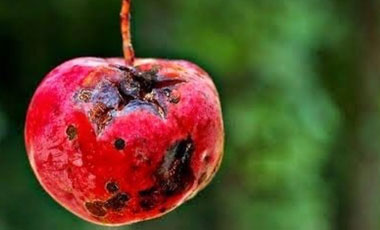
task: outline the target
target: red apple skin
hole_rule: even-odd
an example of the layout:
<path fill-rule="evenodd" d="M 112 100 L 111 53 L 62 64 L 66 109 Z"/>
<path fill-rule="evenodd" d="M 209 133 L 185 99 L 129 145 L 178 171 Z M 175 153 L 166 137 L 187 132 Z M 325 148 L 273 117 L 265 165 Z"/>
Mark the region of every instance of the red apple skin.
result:
<path fill-rule="evenodd" d="M 223 156 L 224 133 L 220 102 L 216 88 L 207 73 L 197 66 L 187 61 L 173 61 L 154 59 L 136 59 L 134 65 L 141 73 L 157 71 L 153 74 L 166 83 L 160 83 L 158 88 L 143 96 L 149 101 L 143 104 L 127 102 L 116 89 L 129 72 L 121 67 L 125 65 L 123 59 L 78 58 L 64 63 L 48 74 L 35 92 L 27 114 L 25 133 L 26 148 L 33 171 L 43 187 L 57 202 L 76 215 L 86 220 L 97 224 L 113 226 L 124 225 L 159 217 L 172 210 L 192 197 L 209 183 L 219 167 Z M 161 110 L 153 106 L 152 101 L 160 102 Z"/>

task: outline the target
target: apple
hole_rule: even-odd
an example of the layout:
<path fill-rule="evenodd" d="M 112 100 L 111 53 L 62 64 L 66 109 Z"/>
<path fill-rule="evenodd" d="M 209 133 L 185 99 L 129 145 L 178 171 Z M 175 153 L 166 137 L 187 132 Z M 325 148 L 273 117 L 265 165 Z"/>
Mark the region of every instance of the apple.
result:
<path fill-rule="evenodd" d="M 124 58 L 97 58 L 87 57 L 70 60 L 57 67 L 46 76 L 34 94 L 27 113 L 25 129 L 25 140 L 28 157 L 32 168 L 42 187 L 60 204 L 68 210 L 85 220 L 98 224 L 112 226 L 124 225 L 159 217 L 169 212 L 191 198 L 209 183 L 217 171 L 222 161 L 224 140 L 224 133 L 221 106 L 218 93 L 209 75 L 199 67 L 187 61 L 173 60 L 135 58 L 130 35 L 130 0 L 123 0 L 121 18 Z"/>

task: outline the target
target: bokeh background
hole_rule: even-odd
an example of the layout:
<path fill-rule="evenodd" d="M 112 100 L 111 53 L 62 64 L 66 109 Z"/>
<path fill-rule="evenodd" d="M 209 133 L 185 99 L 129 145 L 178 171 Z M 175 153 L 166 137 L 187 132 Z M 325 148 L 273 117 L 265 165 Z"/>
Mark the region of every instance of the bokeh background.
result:
<path fill-rule="evenodd" d="M 199 64 L 211 74 L 220 92 L 223 105 L 226 130 L 225 159 L 221 170 L 210 186 L 194 199 L 163 218 L 118 229 L 124 230 L 193 230 L 336 230 L 380 230 L 380 9 L 380 1 L 372 0 L 182 0 L 134 0 L 133 5 L 133 33 L 136 52 L 141 57 L 161 57 L 175 59 L 187 59 Z M 48 71 L 65 60 L 80 56 L 121 56 L 121 42 L 118 16 L 121 0 L 0 0 L 0 230 L 104 230 L 108 229 L 84 222 L 60 207 L 40 187 L 30 169 L 23 143 L 23 126 L 28 103 L 36 87 Z"/>

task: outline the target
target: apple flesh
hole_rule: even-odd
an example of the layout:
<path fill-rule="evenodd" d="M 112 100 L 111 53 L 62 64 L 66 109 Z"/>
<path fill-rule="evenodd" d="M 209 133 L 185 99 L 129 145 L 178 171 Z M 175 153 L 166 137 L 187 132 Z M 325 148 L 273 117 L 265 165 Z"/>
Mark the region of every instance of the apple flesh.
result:
<path fill-rule="evenodd" d="M 95 58 L 78 58 L 62 64 L 47 75 L 36 91 L 29 108 L 26 121 L 25 136 L 27 152 L 32 167 L 40 183 L 57 202 L 81 218 L 102 225 L 123 225 L 159 217 L 172 210 L 190 198 L 207 185 L 215 174 L 221 163 L 223 152 L 224 133 L 220 102 L 216 88 L 207 73 L 197 66 L 187 61 L 172 61 L 156 59 L 135 59 L 131 65 L 126 65 L 124 59 L 118 58 L 105 59 Z"/>

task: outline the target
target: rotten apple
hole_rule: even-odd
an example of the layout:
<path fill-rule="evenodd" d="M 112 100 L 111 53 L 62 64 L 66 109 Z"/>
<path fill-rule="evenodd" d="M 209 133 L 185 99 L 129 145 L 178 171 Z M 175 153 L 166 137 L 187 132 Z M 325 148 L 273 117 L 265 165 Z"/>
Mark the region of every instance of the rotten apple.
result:
<path fill-rule="evenodd" d="M 57 67 L 46 76 L 36 91 L 30 104 L 26 121 L 25 134 L 26 148 L 32 168 L 43 188 L 61 205 L 78 216 L 93 223 L 112 226 L 129 224 L 162 216 L 192 197 L 209 183 L 220 166 L 223 152 L 224 134 L 220 102 L 216 88 L 207 73 L 197 66 L 187 61 L 174 61 L 159 59 L 135 59 L 130 37 L 129 21 L 130 1 L 124 0 L 121 13 L 124 58 L 80 58 L 69 61 Z"/>

